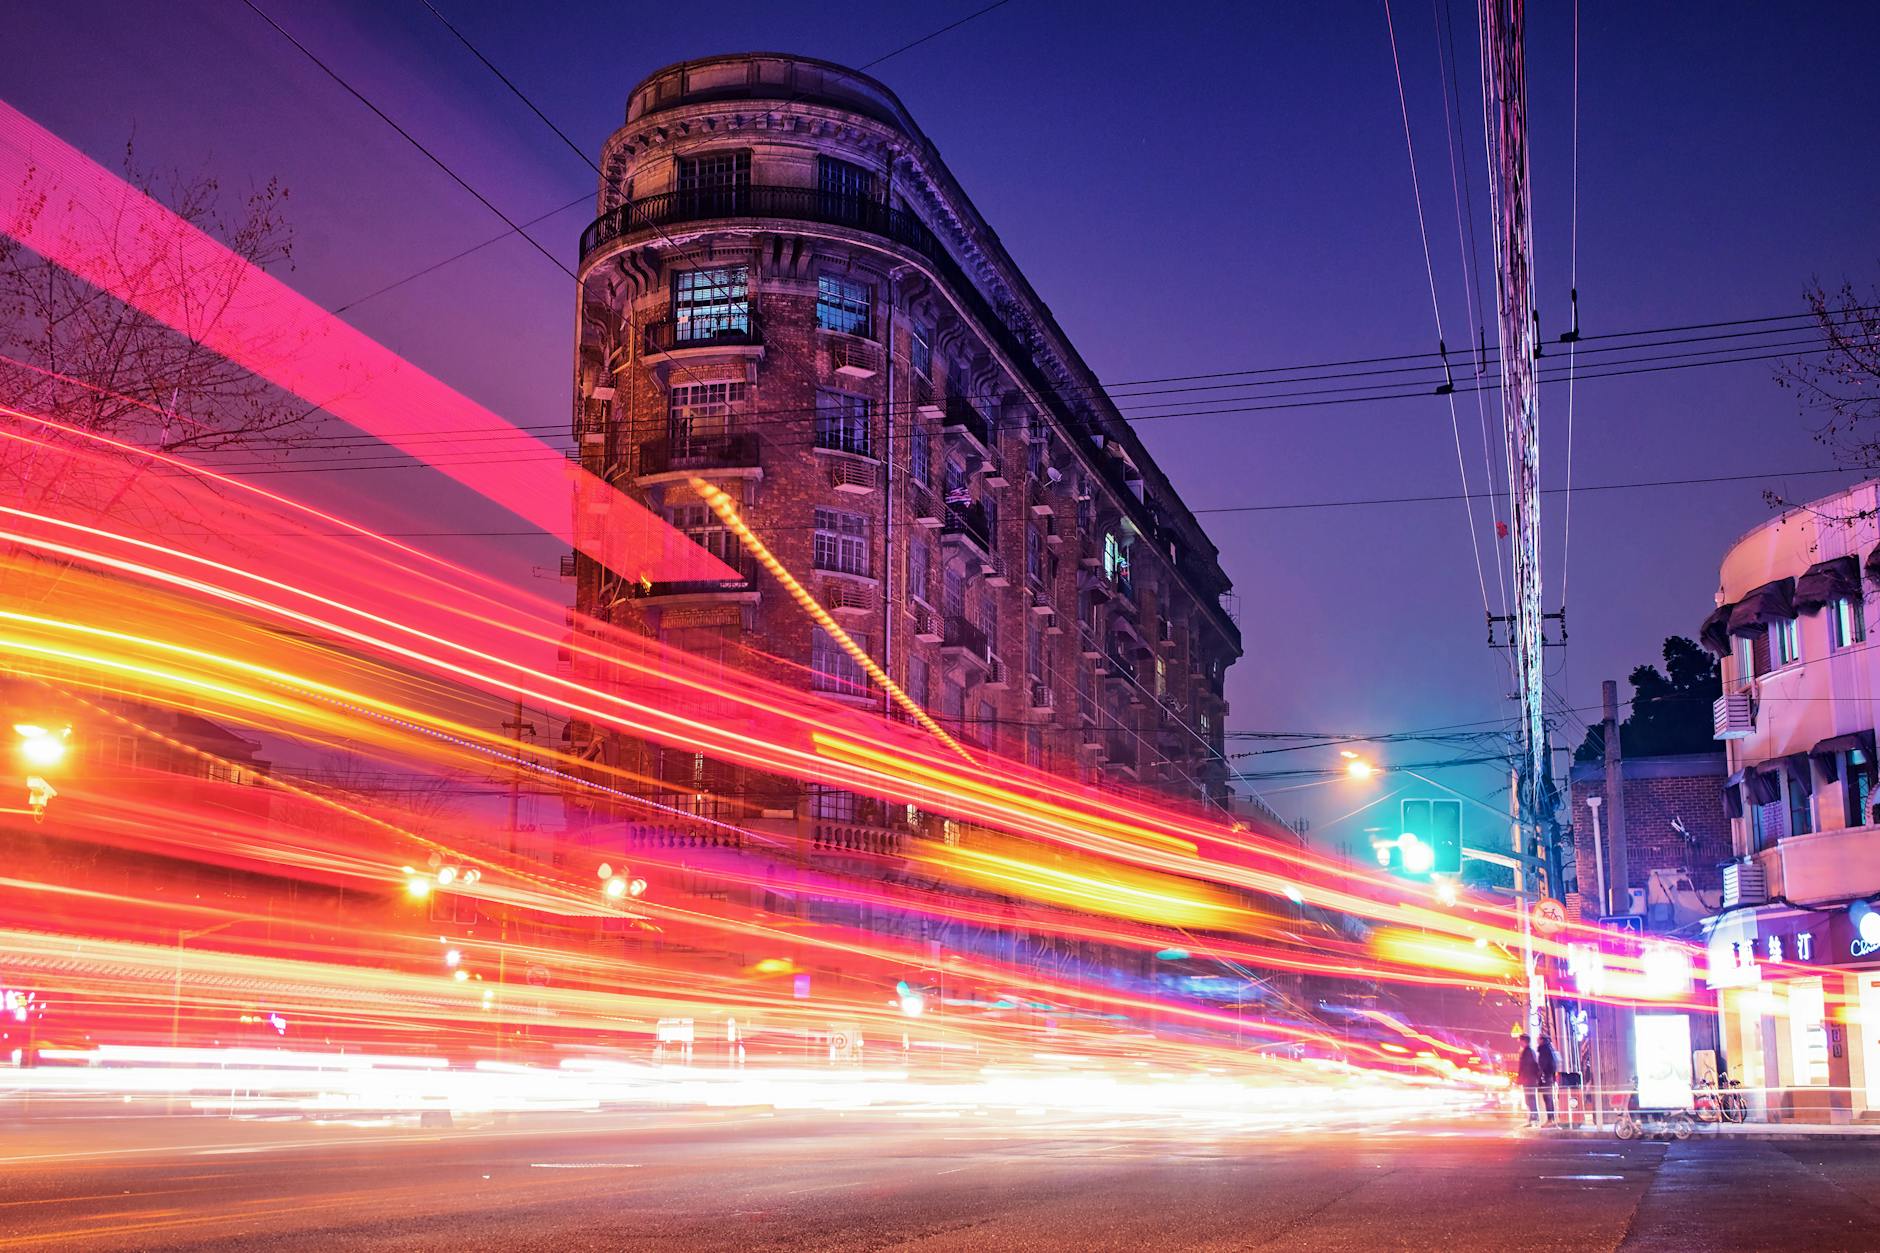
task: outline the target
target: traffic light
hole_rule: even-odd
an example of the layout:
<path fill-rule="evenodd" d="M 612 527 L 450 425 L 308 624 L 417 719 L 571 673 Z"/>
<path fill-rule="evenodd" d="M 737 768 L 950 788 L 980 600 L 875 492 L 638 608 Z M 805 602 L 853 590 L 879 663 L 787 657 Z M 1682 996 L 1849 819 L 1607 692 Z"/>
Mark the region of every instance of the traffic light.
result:
<path fill-rule="evenodd" d="M 1396 865 L 1403 873 L 1419 876 L 1430 874 L 1453 875 L 1461 873 L 1462 825 L 1461 801 L 1451 799 L 1406 799 L 1401 802 L 1401 828 Z"/>

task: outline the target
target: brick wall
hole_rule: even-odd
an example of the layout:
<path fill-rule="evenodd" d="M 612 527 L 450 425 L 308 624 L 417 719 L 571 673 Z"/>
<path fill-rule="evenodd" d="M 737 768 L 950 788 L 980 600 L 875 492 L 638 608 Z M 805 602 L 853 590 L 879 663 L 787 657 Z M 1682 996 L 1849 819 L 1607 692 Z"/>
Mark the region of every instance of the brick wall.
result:
<path fill-rule="evenodd" d="M 1644 889 L 1653 869 L 1686 870 L 1701 893 L 1721 891 L 1721 864 L 1732 857 L 1732 828 L 1724 813 L 1721 791 L 1726 769 L 1723 755 L 1703 755 L 1629 759 L 1623 769 L 1627 843 L 1627 886 Z M 1598 764 L 1574 766 L 1570 791 L 1579 891 L 1569 896 L 1569 905 L 1586 918 L 1605 912 L 1597 903 L 1598 885 L 1591 815 L 1586 798 L 1606 795 L 1604 769 Z M 1601 808 L 1600 823 L 1607 836 L 1602 841 L 1610 873 L 1610 801 Z M 1690 838 L 1681 837 L 1671 824 L 1674 818 L 1681 820 Z"/>

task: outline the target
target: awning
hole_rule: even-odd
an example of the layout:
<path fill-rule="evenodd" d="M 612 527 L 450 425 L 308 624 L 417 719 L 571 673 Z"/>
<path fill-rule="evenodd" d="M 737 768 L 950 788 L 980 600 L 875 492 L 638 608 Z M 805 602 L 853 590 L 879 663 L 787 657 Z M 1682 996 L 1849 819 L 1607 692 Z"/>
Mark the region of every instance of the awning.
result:
<path fill-rule="evenodd" d="M 1874 731 L 1861 731 L 1833 737 L 1818 742 L 1810 751 L 1815 767 L 1825 783 L 1837 781 L 1840 776 L 1840 755 L 1844 753 L 1857 753 L 1861 755 L 1861 766 L 1871 769 L 1875 762 L 1876 737 Z"/>
<path fill-rule="evenodd" d="M 1722 788 L 1723 808 L 1727 819 L 1738 819 L 1743 817 L 1744 811 L 1742 792 L 1741 788 L 1733 783 L 1727 783 Z"/>
<path fill-rule="evenodd" d="M 1770 623 L 1794 618 L 1793 593 L 1794 581 L 1791 577 L 1767 583 L 1751 591 L 1735 605 L 1728 621 L 1728 630 L 1731 635 L 1761 635 Z"/>
<path fill-rule="evenodd" d="M 1806 753 L 1795 753 L 1780 758 L 1780 765 L 1789 775 L 1792 788 L 1799 788 L 1804 795 L 1813 794 L 1813 774 L 1810 764 L 1810 756 Z"/>
<path fill-rule="evenodd" d="M 1731 652 L 1729 623 L 1735 604 L 1726 603 L 1718 607 L 1704 620 L 1699 632 L 1699 641 L 1702 646 L 1718 657 L 1725 657 Z"/>
<path fill-rule="evenodd" d="M 1857 598 L 1861 596 L 1860 573 L 1857 558 L 1850 555 L 1812 564 L 1796 581 L 1793 602 L 1796 612 L 1813 612 L 1832 601 L 1844 598 Z"/>
<path fill-rule="evenodd" d="M 1877 585 L 1880 585 L 1880 546 L 1867 556 L 1864 564 L 1867 577 Z"/>
<path fill-rule="evenodd" d="M 1780 799 L 1781 795 L 1777 772 L 1773 770 L 1757 769 L 1748 772 L 1745 780 L 1748 802 L 1758 805 L 1776 804 Z"/>

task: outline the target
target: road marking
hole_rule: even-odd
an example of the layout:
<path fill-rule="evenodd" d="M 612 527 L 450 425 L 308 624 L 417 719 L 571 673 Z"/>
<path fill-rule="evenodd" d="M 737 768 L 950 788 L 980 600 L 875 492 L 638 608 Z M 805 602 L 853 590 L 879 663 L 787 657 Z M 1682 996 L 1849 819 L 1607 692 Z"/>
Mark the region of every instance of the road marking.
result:
<path fill-rule="evenodd" d="M 531 1168 L 548 1169 L 627 1169 L 640 1168 L 641 1164 L 635 1163 L 601 1162 L 539 1162 L 530 1164 Z"/>
<path fill-rule="evenodd" d="M 1563 1175 L 1543 1175 L 1538 1177 L 1545 1179 L 1553 1179 L 1583 1181 L 1621 1181 L 1625 1179 L 1625 1175 L 1611 1174 L 1567 1174 Z"/>
<path fill-rule="evenodd" d="M 937 1174 L 942 1175 L 959 1172 L 969 1168 L 968 1166 L 962 1166 L 936 1172 Z"/>

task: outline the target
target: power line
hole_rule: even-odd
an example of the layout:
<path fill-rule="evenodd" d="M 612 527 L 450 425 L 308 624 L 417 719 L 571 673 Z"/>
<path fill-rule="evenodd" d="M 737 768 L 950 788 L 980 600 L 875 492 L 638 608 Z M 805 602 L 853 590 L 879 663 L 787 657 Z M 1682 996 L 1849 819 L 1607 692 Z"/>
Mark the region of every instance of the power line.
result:
<path fill-rule="evenodd" d="M 562 261 L 546 249 L 513 220 L 446 163 L 398 123 L 257 5 L 254 0 L 241 0 L 246 6 L 301 52 L 325 74 L 382 120 L 432 163 L 498 218 L 571 279 L 576 276 Z"/>

